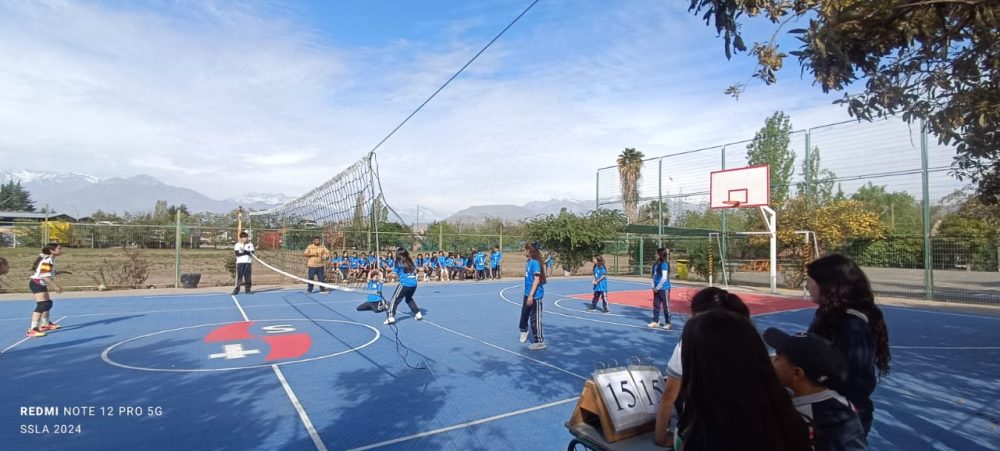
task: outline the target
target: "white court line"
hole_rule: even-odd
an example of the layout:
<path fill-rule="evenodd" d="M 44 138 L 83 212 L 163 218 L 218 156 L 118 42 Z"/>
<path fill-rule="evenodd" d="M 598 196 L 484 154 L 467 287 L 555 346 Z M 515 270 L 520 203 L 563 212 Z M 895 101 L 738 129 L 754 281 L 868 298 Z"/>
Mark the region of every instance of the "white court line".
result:
<path fill-rule="evenodd" d="M 424 320 L 424 322 L 432 325 L 460 336 L 486 345 L 494 348 L 534 362 L 539 364 L 556 370 L 576 377 L 586 381 L 590 379 L 590 378 L 556 366 L 543 361 L 532 358 L 517 352 L 513 351 L 507 349 L 476 338 L 451 329 L 428 320 Z"/>
<path fill-rule="evenodd" d="M 9 346 L 1 351 L 0 350 L 0 355 L 2 355 L 6 353 L 10 350 L 19 345 L 33 337 L 25 337 L 19 341 Z M 59 323 L 61 321 L 66 318 L 65 316 L 55 320 L 55 323 Z"/>
<path fill-rule="evenodd" d="M 357 448 L 348 449 L 348 451 L 362 451 L 399 443 L 406 441 L 461 429 L 506 418 L 536 411 L 576 401 L 580 397 L 574 397 L 568 399 L 562 400 L 516 411 L 471 421 L 443 428 L 402 437 Z"/>
<path fill-rule="evenodd" d="M 316 447 L 320 451 L 328 451 L 306 412 L 291 388 L 280 369 L 277 365 L 271 365 L 283 388 L 293 405 Z M 242 315 L 245 321 L 250 321 L 244 310 L 237 299 L 235 295 L 231 295 L 232 299 Z"/>
<path fill-rule="evenodd" d="M 609 313 L 603 313 L 603 311 L 597 310 L 583 310 L 568 308 L 561 305 L 560 306 L 560 302 L 565 301 L 583 301 L 582 299 L 570 298 L 563 298 L 559 299 L 554 302 L 555 307 L 576 313 L 606 317 L 626 317 L 626 315 L 617 314 Z M 610 302 L 607 304 L 611 305 L 614 304 Z"/>
<path fill-rule="evenodd" d="M 624 327 L 635 328 L 643 330 L 647 330 L 658 331 L 664 333 L 673 333 L 680 334 L 681 330 L 672 329 L 652 328 L 645 325 L 634 325 L 615 322 L 610 321 L 606 321 L 576 316 L 555 312 L 549 312 L 548 314 L 581 320 Z M 520 307 L 520 304 L 510 300 L 504 295 L 504 291 L 515 288 L 522 288 L 518 285 L 503 289 L 499 294 L 503 300 L 513 305 Z"/>
<path fill-rule="evenodd" d="M 891 349 L 918 350 L 1000 350 L 1000 347 L 992 346 L 985 346 L 981 347 L 971 346 L 968 347 L 958 346 L 890 346 Z"/>
<path fill-rule="evenodd" d="M 304 424 L 318 451 L 328 451 L 314 426 L 280 369 L 277 365 L 270 365 L 278 378 L 287 395 L 298 413 L 300 418 Z"/>
<path fill-rule="evenodd" d="M 158 313 L 182 313 L 200 311 L 223 310 L 227 310 L 231 307 L 212 307 L 196 308 L 174 309 L 151 310 L 141 311 L 119 312 L 76 314 L 66 315 L 66 317 L 85 317 L 115 315 L 143 314 Z M 301 305 L 313 305 L 317 301 L 306 301 L 308 302 L 291 303 L 251 305 L 246 307 L 246 309 L 277 307 L 292 305 L 294 306 Z M 21 321 L 29 318 L 2 318 L 0 322 L 7 321 Z M 328 301 L 331 302 L 359 302 L 362 300 L 358 300 L 342 301 Z"/>
<path fill-rule="evenodd" d="M 886 309 L 903 310 L 901 311 L 918 312 L 929 313 L 943 315 L 963 317 L 978 319 L 983 319 L 996 321 L 1000 321 L 1000 317 L 988 316 L 981 316 L 966 314 L 955 313 L 921 309 L 902 306 L 898 306 L 879 304 L 879 307 Z"/>
<path fill-rule="evenodd" d="M 235 295 L 231 295 L 231 297 L 236 306 L 239 310 L 241 314 L 244 319 L 244 321 L 250 321 L 246 313 L 243 308 L 238 301 Z"/>

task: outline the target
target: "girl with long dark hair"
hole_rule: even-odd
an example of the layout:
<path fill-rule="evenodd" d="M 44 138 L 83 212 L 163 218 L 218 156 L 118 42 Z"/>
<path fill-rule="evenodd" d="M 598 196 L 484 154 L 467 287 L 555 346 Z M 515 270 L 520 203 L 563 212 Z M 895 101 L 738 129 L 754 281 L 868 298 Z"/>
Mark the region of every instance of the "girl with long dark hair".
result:
<path fill-rule="evenodd" d="M 526 243 L 524 247 L 527 260 L 525 268 L 524 285 L 524 295 L 519 325 L 520 333 L 519 341 L 523 343 L 527 341 L 529 336 L 529 321 L 531 326 L 532 344 L 528 346 L 532 351 L 546 348 L 542 330 L 542 301 L 544 294 L 544 285 L 546 281 L 546 273 L 543 264 L 538 242 Z"/>
<path fill-rule="evenodd" d="M 683 451 L 727 451 L 732 450 L 755 451 L 808 451 L 812 449 L 807 425 L 792 403 L 788 393 L 778 380 L 764 343 L 752 323 L 746 318 L 730 311 L 712 310 L 692 317 L 685 325 L 682 338 L 684 343 L 681 359 L 684 370 L 681 392 L 686 401 L 679 420 L 675 449 Z"/>
<path fill-rule="evenodd" d="M 390 325 L 396 322 L 394 317 L 400 301 L 405 299 L 408 306 L 416 320 L 422 320 L 423 316 L 413 297 L 418 284 L 415 266 L 406 249 L 402 248 L 398 248 L 396 252 L 396 257 L 393 268 L 398 277 L 399 283 L 392 301 L 389 315 L 384 324 Z"/>
<path fill-rule="evenodd" d="M 683 402 L 678 400 L 684 373 L 681 360 L 683 340 L 679 340 L 675 346 L 667 365 L 666 387 L 662 394 L 657 414 L 654 430 L 654 441 L 661 446 L 668 446 L 670 441 L 669 426 L 673 411 L 676 405 L 678 412 L 682 411 Z M 701 290 L 694 295 L 691 300 L 691 307 L 692 317 L 713 310 L 721 310 L 733 312 L 749 320 L 750 316 L 750 311 L 740 297 L 726 290 L 715 287 L 709 287 Z"/>
<path fill-rule="evenodd" d="M 806 287 L 818 307 L 808 331 L 830 340 L 843 353 L 847 362 L 847 377 L 845 382 L 830 387 L 846 397 L 857 410 L 866 435 L 870 430 L 873 420 L 874 405 L 870 397 L 880 377 L 889 373 L 890 350 L 888 332 L 883 313 L 876 304 L 869 280 L 860 267 L 848 257 L 838 254 L 832 254 L 813 261 L 806 266 L 807 278 Z"/>
<path fill-rule="evenodd" d="M 651 285 L 653 293 L 653 320 L 647 325 L 650 327 L 658 327 L 662 326 L 665 329 L 672 329 L 669 311 L 669 296 L 671 286 L 669 280 L 669 266 L 667 262 L 667 252 L 665 248 L 657 248 L 656 253 L 657 258 L 652 267 L 652 283 Z M 659 316 L 661 308 L 664 315 L 664 323 L 659 323 Z"/>
<path fill-rule="evenodd" d="M 593 266 L 593 277 L 592 284 L 594 293 L 592 303 L 587 310 L 591 311 L 596 310 L 598 300 L 602 301 L 603 312 L 608 314 L 607 290 L 607 272 L 604 260 L 602 255 L 596 255 L 592 258 Z"/>

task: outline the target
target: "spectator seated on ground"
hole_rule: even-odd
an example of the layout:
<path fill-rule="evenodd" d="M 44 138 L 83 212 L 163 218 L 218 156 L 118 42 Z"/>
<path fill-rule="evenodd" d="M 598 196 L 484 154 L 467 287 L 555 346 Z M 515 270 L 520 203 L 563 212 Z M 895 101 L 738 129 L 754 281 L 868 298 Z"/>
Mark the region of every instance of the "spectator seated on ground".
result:
<path fill-rule="evenodd" d="M 843 381 L 846 375 L 846 363 L 843 356 L 826 339 L 814 334 L 789 335 L 775 328 L 769 328 L 763 333 L 764 341 L 778 352 L 773 359 L 773 366 L 780 382 L 795 394 L 791 401 L 813 430 L 814 444 L 818 450 L 862 451 L 866 449 L 866 437 L 859 418 L 848 400 L 836 392 L 828 388 L 828 384 Z"/>

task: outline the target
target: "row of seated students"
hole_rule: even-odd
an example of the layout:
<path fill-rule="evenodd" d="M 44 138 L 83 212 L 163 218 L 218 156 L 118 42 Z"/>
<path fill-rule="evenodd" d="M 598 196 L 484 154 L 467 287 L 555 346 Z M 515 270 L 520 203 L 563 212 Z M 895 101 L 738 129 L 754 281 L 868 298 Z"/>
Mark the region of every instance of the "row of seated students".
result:
<path fill-rule="evenodd" d="M 684 451 L 758 450 L 763 451 L 862 451 L 868 449 L 867 437 L 873 423 L 875 407 L 871 397 L 879 378 L 888 374 L 890 357 L 887 330 L 881 309 L 875 303 L 869 280 L 858 266 L 847 257 L 833 253 L 807 264 L 807 289 L 818 307 L 807 332 L 789 334 L 773 327 L 759 333 L 745 304 L 738 296 L 718 288 L 705 288 L 691 298 L 691 315 L 667 365 L 666 387 L 661 397 L 654 430 L 655 443 Z M 776 352 L 769 358 L 767 345 Z"/>
<path fill-rule="evenodd" d="M 413 260 L 419 276 L 423 281 L 474 280 L 500 279 L 503 259 L 503 253 L 495 246 L 492 250 L 482 251 L 475 249 L 466 254 L 440 251 L 438 252 L 418 253 Z M 396 277 L 393 270 L 395 263 L 393 255 L 390 251 L 383 257 L 373 253 L 368 254 L 355 252 L 350 255 L 346 252 L 342 255 L 335 251 L 330 259 L 329 263 L 333 270 L 327 280 L 344 282 L 365 280 L 371 269 L 378 269 L 382 271 L 384 280 L 389 281 Z"/>

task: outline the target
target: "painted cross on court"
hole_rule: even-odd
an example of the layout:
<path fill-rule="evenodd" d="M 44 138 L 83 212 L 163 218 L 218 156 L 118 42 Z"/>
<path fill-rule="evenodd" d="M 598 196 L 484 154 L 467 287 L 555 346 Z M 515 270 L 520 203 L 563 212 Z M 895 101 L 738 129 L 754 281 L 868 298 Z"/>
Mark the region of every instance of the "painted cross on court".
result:
<path fill-rule="evenodd" d="M 244 358 L 248 355 L 259 354 L 261 350 L 253 349 L 244 350 L 242 344 L 230 344 L 224 345 L 224 352 L 222 353 L 210 354 L 209 357 L 213 359 L 220 358 L 224 358 L 227 360 Z"/>
<path fill-rule="evenodd" d="M 232 343 L 236 341 L 263 341 L 269 349 L 264 359 L 266 362 L 302 357 L 312 348 L 312 341 L 310 335 L 306 333 L 299 333 L 296 327 L 290 324 L 259 325 L 255 327 L 256 322 L 250 321 L 222 325 L 209 332 L 204 339 L 205 343 L 222 342 L 229 342 L 223 344 L 224 353 L 216 353 L 208 355 L 210 359 L 216 359 L 223 358 L 227 360 L 246 358 L 248 355 L 261 354 L 261 349 L 244 349 L 242 343 Z M 252 327 L 263 333 L 261 336 L 255 336 L 251 331 Z"/>

